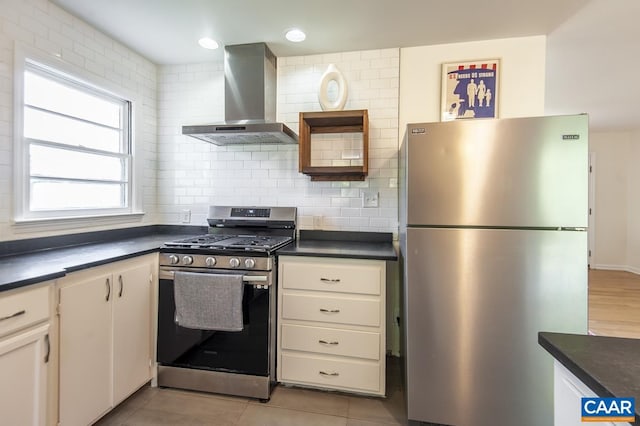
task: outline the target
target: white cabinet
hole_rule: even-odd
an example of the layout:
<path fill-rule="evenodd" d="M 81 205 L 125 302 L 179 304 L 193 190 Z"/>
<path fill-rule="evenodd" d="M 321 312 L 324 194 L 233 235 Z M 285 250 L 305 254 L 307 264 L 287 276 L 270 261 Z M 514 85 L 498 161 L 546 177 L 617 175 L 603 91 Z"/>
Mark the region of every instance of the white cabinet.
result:
<path fill-rule="evenodd" d="M 151 378 L 152 344 L 153 340 L 152 329 L 152 308 L 151 301 L 153 277 L 150 263 L 145 263 L 129 267 L 114 274 L 114 283 L 118 293 L 114 295 L 113 316 L 113 359 L 114 381 L 114 405 L 120 403 Z"/>
<path fill-rule="evenodd" d="M 47 383 L 50 351 L 49 330 L 50 284 L 4 292 L 0 296 L 0 423 L 10 425 L 45 425 L 47 421 Z"/>
<path fill-rule="evenodd" d="M 581 397 L 598 397 L 595 393 L 561 364 L 554 360 L 554 424 L 557 426 L 580 426 L 585 424 L 581 420 Z M 597 425 L 606 425 L 615 426 L 629 425 L 629 423 L 611 422 L 598 422 Z"/>
<path fill-rule="evenodd" d="M 377 395 L 385 395 L 385 286 L 386 262 L 378 260 L 312 257 L 280 256 L 278 282 L 278 381 L 291 384 Z"/>
<path fill-rule="evenodd" d="M 154 254 L 110 264 L 70 274 L 62 280 L 59 290 L 59 419 L 61 425 L 83 425 L 92 423 L 151 379 L 152 340 L 152 313 L 151 304 L 156 261 Z"/>

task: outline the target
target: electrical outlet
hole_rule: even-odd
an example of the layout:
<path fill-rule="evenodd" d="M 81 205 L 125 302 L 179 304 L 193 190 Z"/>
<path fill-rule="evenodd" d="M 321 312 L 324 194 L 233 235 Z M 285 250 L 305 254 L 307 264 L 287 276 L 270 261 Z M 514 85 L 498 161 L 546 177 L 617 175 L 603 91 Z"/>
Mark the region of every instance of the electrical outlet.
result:
<path fill-rule="evenodd" d="M 322 228 L 322 216 L 313 216 L 313 228 L 317 230 Z"/>
<path fill-rule="evenodd" d="M 180 217 L 181 223 L 190 223 L 191 221 L 191 210 L 187 209 L 181 211 Z"/>
<path fill-rule="evenodd" d="M 362 194 L 362 206 L 365 208 L 375 208 L 379 207 L 379 193 L 376 191 L 363 191 Z"/>

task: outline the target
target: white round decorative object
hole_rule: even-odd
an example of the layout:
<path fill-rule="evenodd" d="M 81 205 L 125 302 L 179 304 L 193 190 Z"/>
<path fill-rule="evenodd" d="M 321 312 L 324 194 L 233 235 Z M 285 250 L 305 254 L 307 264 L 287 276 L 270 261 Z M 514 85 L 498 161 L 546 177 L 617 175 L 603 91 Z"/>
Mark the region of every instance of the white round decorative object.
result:
<path fill-rule="evenodd" d="M 325 72 L 321 77 L 318 95 L 318 100 L 323 111 L 336 111 L 343 110 L 346 103 L 348 93 L 346 80 L 338 68 L 334 64 L 330 64 Z M 337 84 L 338 90 L 338 94 L 335 100 L 331 101 L 328 95 L 328 87 L 331 81 L 333 81 Z"/>

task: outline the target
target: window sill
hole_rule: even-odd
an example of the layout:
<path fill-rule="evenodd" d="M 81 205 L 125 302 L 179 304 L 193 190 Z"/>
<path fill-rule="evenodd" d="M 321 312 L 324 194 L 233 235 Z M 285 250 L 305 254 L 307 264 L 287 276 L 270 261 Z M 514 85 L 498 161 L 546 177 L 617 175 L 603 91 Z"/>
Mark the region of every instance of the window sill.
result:
<path fill-rule="evenodd" d="M 42 231 L 52 231 L 82 228 L 92 228 L 110 225 L 140 223 L 145 214 L 144 212 L 138 212 L 134 213 L 128 213 L 108 215 L 101 215 L 78 217 L 69 217 L 53 218 L 15 219 L 11 225 L 15 233 L 23 233 Z"/>

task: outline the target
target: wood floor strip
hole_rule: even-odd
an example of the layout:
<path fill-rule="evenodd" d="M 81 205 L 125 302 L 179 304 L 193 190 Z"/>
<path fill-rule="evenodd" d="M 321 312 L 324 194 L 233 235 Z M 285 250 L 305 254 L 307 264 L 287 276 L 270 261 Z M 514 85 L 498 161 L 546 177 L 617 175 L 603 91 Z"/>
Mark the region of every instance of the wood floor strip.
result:
<path fill-rule="evenodd" d="M 624 271 L 600 270 L 590 269 L 589 274 L 589 329 L 593 334 L 605 336 L 640 338 L 640 275 Z"/>

